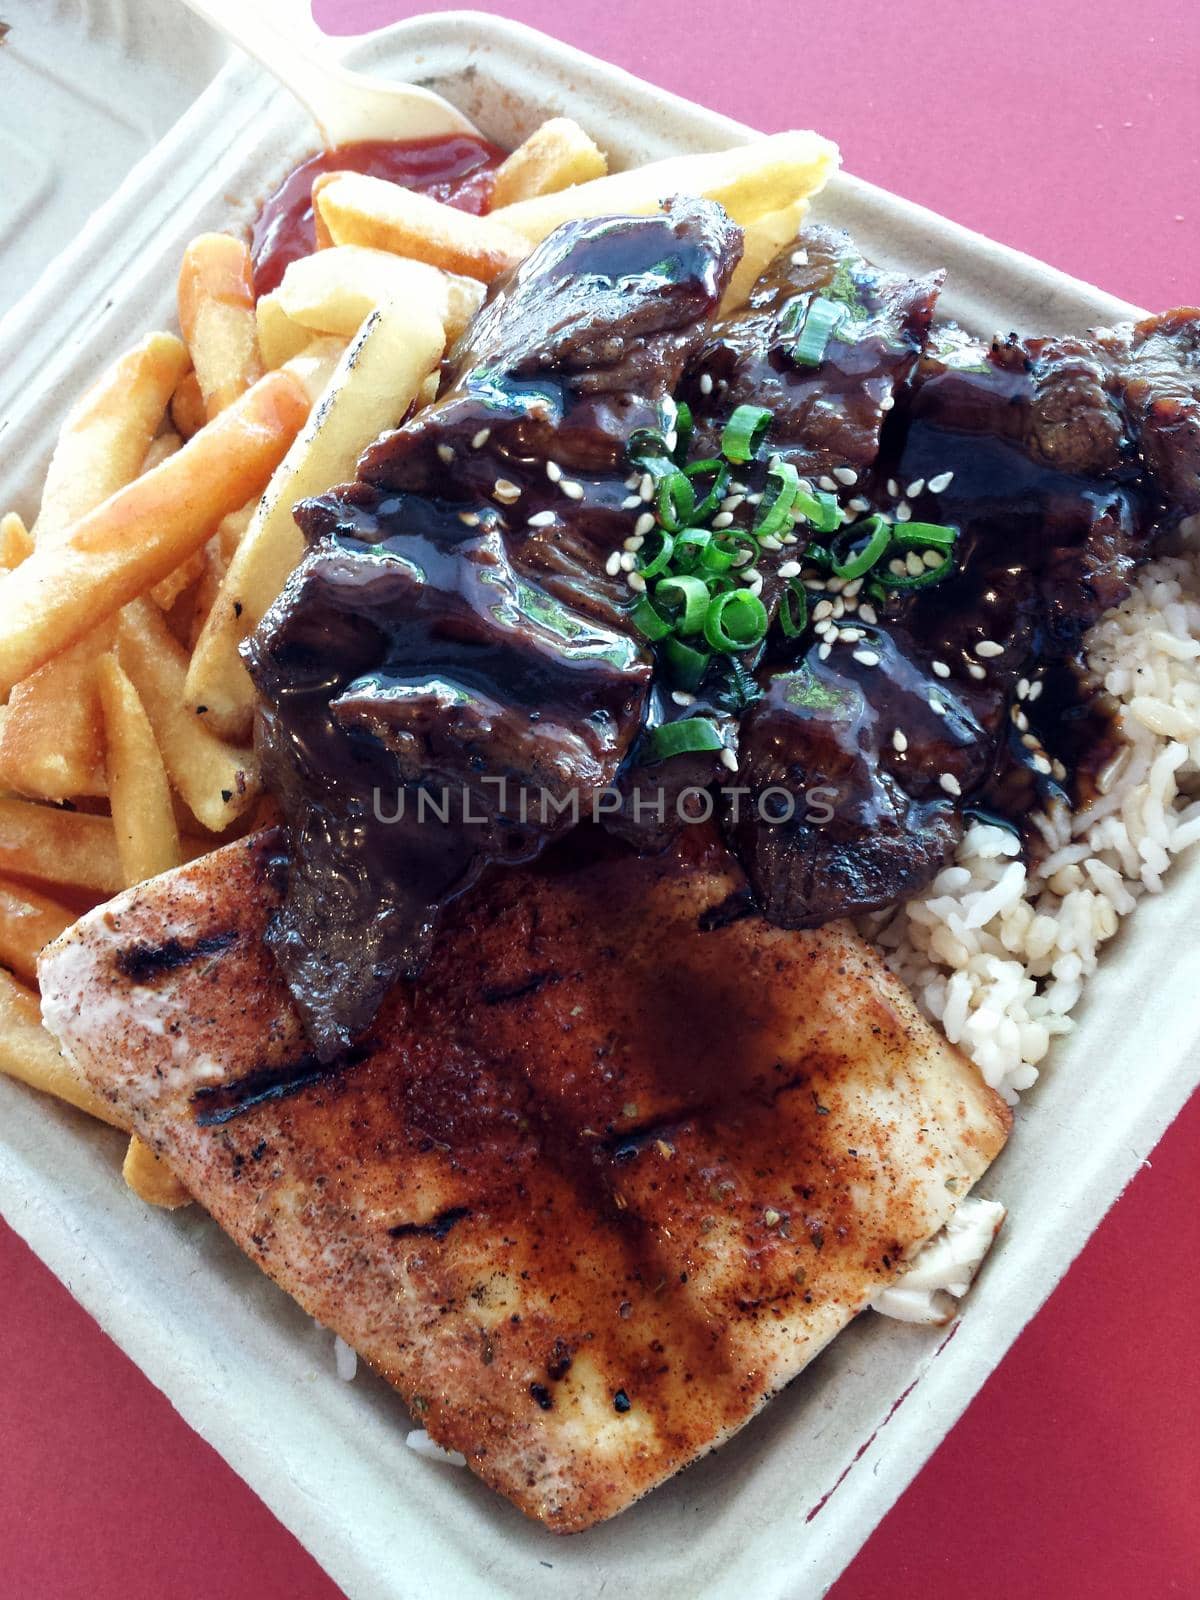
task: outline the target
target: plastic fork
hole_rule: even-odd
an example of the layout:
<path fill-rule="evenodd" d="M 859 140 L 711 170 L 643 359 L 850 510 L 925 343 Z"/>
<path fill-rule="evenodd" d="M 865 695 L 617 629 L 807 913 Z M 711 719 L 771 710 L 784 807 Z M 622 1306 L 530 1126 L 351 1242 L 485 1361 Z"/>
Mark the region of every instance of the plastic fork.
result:
<path fill-rule="evenodd" d="M 290 0 L 183 0 L 190 9 L 261 64 L 297 98 L 318 124 L 327 148 L 365 140 L 393 140 L 456 133 L 478 133 L 473 124 L 442 97 L 423 87 L 386 81 L 341 66 L 318 30 L 297 14 L 302 9 Z"/>

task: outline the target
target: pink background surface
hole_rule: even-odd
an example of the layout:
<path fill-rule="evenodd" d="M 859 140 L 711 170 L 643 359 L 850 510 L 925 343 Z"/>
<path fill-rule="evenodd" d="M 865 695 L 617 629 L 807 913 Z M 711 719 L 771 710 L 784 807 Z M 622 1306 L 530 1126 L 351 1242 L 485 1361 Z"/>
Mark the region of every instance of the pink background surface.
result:
<path fill-rule="evenodd" d="M 1040 0 L 845 0 L 837 6 L 763 0 L 753 7 L 699 0 L 604 0 L 604 4 L 530 1 L 484 8 L 529 22 L 680 93 L 765 129 L 813 125 L 840 141 L 848 169 L 1149 307 L 1200 299 L 1200 9 L 1193 0 Z M 1200 1097 L 1195 1099 L 972 1406 L 833 1592 L 835 1599 L 1016 1600 L 1200 1595 L 1200 1272 Z M 0 1595 L 43 1600 L 336 1600 L 338 1591 L 239 1480 L 187 1426 L 8 1230 L 0 1228 Z M 332 32 L 362 31 L 420 10 L 388 0 L 316 0 L 316 17 Z"/>

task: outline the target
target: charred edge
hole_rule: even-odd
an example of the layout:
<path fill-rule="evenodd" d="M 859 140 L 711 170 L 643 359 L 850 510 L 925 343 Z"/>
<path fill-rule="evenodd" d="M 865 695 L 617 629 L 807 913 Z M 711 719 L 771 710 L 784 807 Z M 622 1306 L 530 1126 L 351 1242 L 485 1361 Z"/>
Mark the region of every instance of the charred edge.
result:
<path fill-rule="evenodd" d="M 353 1047 L 326 1063 L 322 1063 L 315 1053 L 310 1052 L 281 1067 L 256 1069 L 232 1083 L 199 1088 L 192 1097 L 194 1106 L 211 1106 L 211 1109 L 197 1109 L 195 1121 L 198 1127 L 220 1126 L 266 1103 L 289 1097 L 322 1080 L 333 1078 L 343 1071 L 361 1064 L 372 1055 L 373 1045 L 364 1043 Z"/>
<path fill-rule="evenodd" d="M 161 943 L 137 942 L 117 952 L 114 962 L 120 973 L 134 983 L 145 984 L 202 958 L 216 956 L 227 950 L 236 942 L 238 936 L 235 930 L 226 930 L 187 942 L 172 938 Z"/>
<path fill-rule="evenodd" d="M 554 972 L 548 971 L 532 975 L 527 979 L 511 985 L 485 986 L 482 991 L 482 1002 L 488 1005 L 497 1005 L 510 1002 L 535 993 L 548 983 L 561 982 L 560 976 Z"/>
<path fill-rule="evenodd" d="M 698 918 L 698 927 L 701 932 L 713 932 L 737 922 L 754 913 L 757 908 L 752 895 L 747 888 L 732 892 L 725 900 L 701 913 Z"/>
<path fill-rule="evenodd" d="M 600 1147 L 614 1162 L 623 1163 L 633 1160 L 646 1148 L 663 1144 L 673 1146 L 679 1135 L 692 1126 L 692 1117 L 675 1116 L 669 1119 L 663 1118 L 627 1131 L 610 1133 L 602 1142 Z"/>
<path fill-rule="evenodd" d="M 456 1225 L 470 1216 L 470 1209 L 466 1207 L 454 1207 L 441 1212 L 428 1223 L 401 1223 L 387 1229 L 391 1238 L 428 1237 L 440 1240 L 444 1240 Z"/>

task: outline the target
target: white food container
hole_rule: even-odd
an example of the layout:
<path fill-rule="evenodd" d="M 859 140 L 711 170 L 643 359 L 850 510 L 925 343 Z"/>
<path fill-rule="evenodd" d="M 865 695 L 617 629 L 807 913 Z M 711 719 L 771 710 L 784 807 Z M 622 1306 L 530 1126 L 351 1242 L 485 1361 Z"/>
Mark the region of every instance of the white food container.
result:
<path fill-rule="evenodd" d="M 1165 896 L 1144 901 L 1090 982 L 1077 1033 L 1057 1043 L 1041 1082 L 1020 1107 L 1009 1148 L 980 1187 L 1008 1203 L 1010 1218 L 957 1327 L 949 1333 L 864 1316 L 734 1441 L 611 1523 L 568 1540 L 552 1537 L 464 1472 L 427 1462 L 404 1445 L 410 1421 L 394 1392 L 367 1374 L 347 1384 L 335 1377 L 332 1341 L 241 1256 L 197 1207 L 173 1215 L 146 1208 L 120 1182 L 121 1137 L 13 1083 L 0 1080 L 0 1210 L 101 1324 L 356 1600 L 563 1600 L 623 1594 L 641 1600 L 800 1600 L 823 1593 L 919 1469 L 1057 1281 L 1200 1079 L 1200 1033 L 1187 957 L 1200 921 L 1200 875 L 1194 860 L 1175 870 Z M 0 505 L 31 513 L 64 405 L 118 352 L 150 328 L 171 323 L 179 252 L 196 231 L 248 223 L 265 191 L 316 143 L 312 126 L 248 64 L 233 62 L 0 328 Z M 353 63 L 429 84 L 460 105 L 493 139 L 512 146 L 548 114 L 573 114 L 620 165 L 740 141 L 748 130 L 513 23 L 480 14 L 451 13 L 408 20 L 353 50 Z M 1071 331 L 1129 316 L 1128 305 L 868 185 L 843 175 L 815 205 L 815 216 L 846 225 L 867 252 L 888 263 L 950 269 L 942 309 L 979 330 Z"/>

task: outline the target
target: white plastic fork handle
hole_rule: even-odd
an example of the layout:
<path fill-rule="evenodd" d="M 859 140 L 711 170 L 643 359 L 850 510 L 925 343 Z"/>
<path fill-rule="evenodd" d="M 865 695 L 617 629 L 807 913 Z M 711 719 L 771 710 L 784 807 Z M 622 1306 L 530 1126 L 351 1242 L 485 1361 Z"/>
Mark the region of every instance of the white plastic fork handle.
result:
<path fill-rule="evenodd" d="M 385 82 L 342 67 L 334 58 L 333 49 L 315 27 L 302 0 L 182 0 L 190 9 L 256 60 L 292 92 L 314 118 L 328 147 L 372 139 L 391 140 L 477 132 L 471 122 L 440 96 L 419 86 Z"/>

